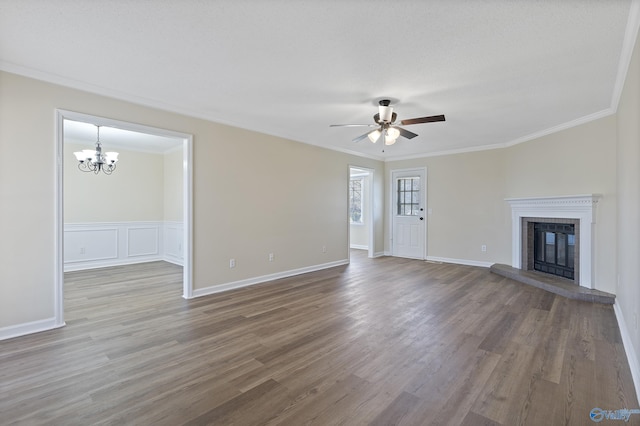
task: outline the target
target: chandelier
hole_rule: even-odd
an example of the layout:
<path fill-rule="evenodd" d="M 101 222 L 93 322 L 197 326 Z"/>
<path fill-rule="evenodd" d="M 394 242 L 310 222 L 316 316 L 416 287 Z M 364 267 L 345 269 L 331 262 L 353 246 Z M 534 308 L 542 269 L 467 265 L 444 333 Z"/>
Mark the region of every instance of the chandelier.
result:
<path fill-rule="evenodd" d="M 86 172 L 93 172 L 97 174 L 101 171 L 106 174 L 109 175 L 115 170 L 118 159 L 118 152 L 110 152 L 102 153 L 102 147 L 100 141 L 100 126 L 97 126 L 97 141 L 95 150 L 89 150 L 89 149 L 76 152 L 74 154 L 79 163 L 78 166 L 79 170 Z"/>

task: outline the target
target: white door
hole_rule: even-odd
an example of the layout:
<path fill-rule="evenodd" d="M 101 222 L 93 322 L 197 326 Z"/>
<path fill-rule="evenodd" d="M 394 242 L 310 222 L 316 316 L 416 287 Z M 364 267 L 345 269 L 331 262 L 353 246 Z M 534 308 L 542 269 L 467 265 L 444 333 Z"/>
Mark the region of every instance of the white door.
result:
<path fill-rule="evenodd" d="M 426 254 L 425 246 L 426 236 L 426 169 L 413 169 L 392 171 L 392 256 L 420 259 L 426 259 Z"/>

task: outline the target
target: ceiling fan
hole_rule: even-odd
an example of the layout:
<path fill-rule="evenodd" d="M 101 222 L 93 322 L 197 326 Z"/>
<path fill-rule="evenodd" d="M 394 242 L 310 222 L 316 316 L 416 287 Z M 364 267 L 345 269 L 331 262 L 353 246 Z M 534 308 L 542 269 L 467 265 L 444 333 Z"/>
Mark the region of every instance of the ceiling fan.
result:
<path fill-rule="evenodd" d="M 373 116 L 374 120 L 376 124 L 338 124 L 330 125 L 330 127 L 375 127 L 376 129 L 366 133 L 353 139 L 353 142 L 358 142 L 367 137 L 374 143 L 384 134 L 384 139 L 385 145 L 393 145 L 399 136 L 411 139 L 419 135 L 402 128 L 395 124 L 397 115 L 393 110 L 388 99 L 383 99 L 379 101 L 379 112 Z M 433 122 L 445 121 L 445 115 L 430 116 L 403 120 L 399 121 L 402 126 L 417 124 Z"/>

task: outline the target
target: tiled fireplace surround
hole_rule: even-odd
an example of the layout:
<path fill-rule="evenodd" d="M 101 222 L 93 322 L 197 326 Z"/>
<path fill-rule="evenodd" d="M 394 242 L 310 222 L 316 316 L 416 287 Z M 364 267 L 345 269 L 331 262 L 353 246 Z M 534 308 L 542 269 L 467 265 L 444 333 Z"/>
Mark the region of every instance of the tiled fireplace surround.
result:
<path fill-rule="evenodd" d="M 596 207 L 600 196 L 595 194 L 580 195 L 557 197 L 513 198 L 505 200 L 511 205 L 512 215 L 512 266 L 519 269 L 533 270 L 533 223 L 538 222 L 574 224 L 576 237 L 575 270 L 575 283 L 587 288 L 594 288 L 593 273 L 594 257 L 593 238 L 596 220 Z"/>

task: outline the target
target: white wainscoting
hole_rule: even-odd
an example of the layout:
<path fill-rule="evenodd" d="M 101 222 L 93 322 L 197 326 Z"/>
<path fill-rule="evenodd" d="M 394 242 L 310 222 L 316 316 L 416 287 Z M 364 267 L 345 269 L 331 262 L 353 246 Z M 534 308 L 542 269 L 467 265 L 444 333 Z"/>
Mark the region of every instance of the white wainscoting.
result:
<path fill-rule="evenodd" d="M 64 272 L 162 260 L 181 265 L 183 264 L 183 224 L 176 222 L 151 221 L 147 222 L 80 223 L 70 223 L 64 225 Z"/>
<path fill-rule="evenodd" d="M 183 265 L 183 252 L 184 230 L 182 222 L 164 222 L 164 260 L 173 263 L 180 265 Z"/>

